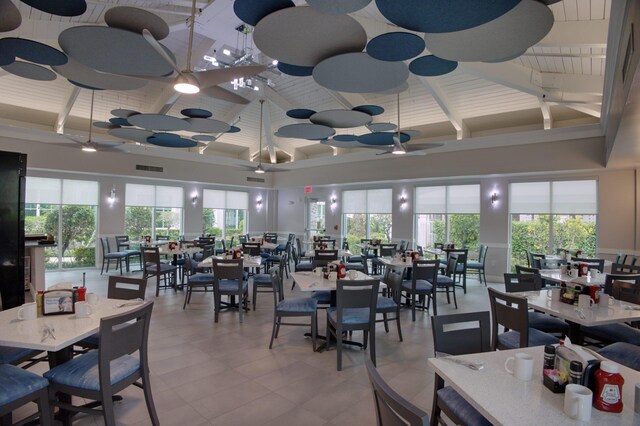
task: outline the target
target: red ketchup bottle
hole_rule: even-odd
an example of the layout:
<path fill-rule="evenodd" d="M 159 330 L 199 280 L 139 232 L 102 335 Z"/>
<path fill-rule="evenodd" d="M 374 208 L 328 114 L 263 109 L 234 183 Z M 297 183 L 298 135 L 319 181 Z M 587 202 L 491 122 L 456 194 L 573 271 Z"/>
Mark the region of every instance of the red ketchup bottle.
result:
<path fill-rule="evenodd" d="M 624 379 L 619 373 L 619 368 L 615 363 L 608 361 L 602 361 L 600 365 L 600 369 L 595 373 L 596 387 L 593 406 L 597 409 L 606 412 L 619 413 L 623 410 L 622 389 L 624 383 Z"/>
<path fill-rule="evenodd" d="M 347 274 L 346 273 L 346 265 L 342 263 L 340 263 L 337 268 L 337 274 L 339 279 L 345 278 Z"/>

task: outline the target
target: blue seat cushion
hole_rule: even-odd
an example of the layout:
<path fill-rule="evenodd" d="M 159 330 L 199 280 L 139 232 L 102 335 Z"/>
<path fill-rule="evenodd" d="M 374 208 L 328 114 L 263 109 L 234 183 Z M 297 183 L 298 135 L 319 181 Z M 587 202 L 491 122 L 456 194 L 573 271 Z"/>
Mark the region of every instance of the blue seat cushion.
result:
<path fill-rule="evenodd" d="M 56 367 L 44 373 L 44 377 L 52 383 L 70 386 L 81 389 L 96 391 L 100 391 L 99 372 L 98 364 L 99 358 L 99 351 L 91 351 Z M 140 362 L 138 358 L 130 355 L 125 355 L 110 362 L 110 380 L 113 385 L 130 376 L 140 370 Z"/>
<path fill-rule="evenodd" d="M 464 266 L 463 264 L 459 264 L 457 265 L 456 266 L 456 272 L 461 273 L 464 271 Z"/>
<path fill-rule="evenodd" d="M 27 359 L 34 357 L 40 353 L 41 351 L 31 349 L 27 349 L 7 346 L 0 346 L 0 364 L 11 364 Z"/>
<path fill-rule="evenodd" d="M 253 276 L 253 280 L 254 284 L 266 285 L 270 285 L 273 283 L 269 274 L 256 274 Z"/>
<path fill-rule="evenodd" d="M 127 256 L 128 254 L 125 252 L 112 252 L 110 253 L 104 254 L 104 257 L 108 259 L 121 258 L 123 258 Z"/>
<path fill-rule="evenodd" d="M 397 303 L 391 298 L 383 296 L 379 296 L 377 300 L 376 310 L 378 311 L 385 310 L 395 310 L 397 307 Z"/>
<path fill-rule="evenodd" d="M 432 285 L 429 281 L 425 280 L 419 280 L 416 280 L 416 290 L 419 291 L 431 291 L 432 289 Z M 402 284 L 403 289 L 406 290 L 411 291 L 412 289 L 412 281 L 406 280 L 405 279 Z"/>
<path fill-rule="evenodd" d="M 177 267 L 173 265 L 161 263 L 159 269 L 160 273 L 166 273 L 170 272 L 177 271 Z M 157 272 L 158 270 L 157 265 L 147 265 L 147 270 L 151 272 Z"/>
<path fill-rule="evenodd" d="M 81 346 L 87 346 L 97 348 L 99 345 L 100 340 L 99 336 L 99 332 L 89 336 L 79 341 L 78 344 Z"/>
<path fill-rule="evenodd" d="M 212 284 L 214 280 L 214 276 L 213 274 L 205 273 L 198 273 L 191 276 L 188 278 L 189 284 L 195 283 L 193 284 Z"/>
<path fill-rule="evenodd" d="M 347 262 L 354 263 L 361 263 L 362 261 L 362 256 L 358 255 L 354 256 L 351 256 L 347 258 Z"/>
<path fill-rule="evenodd" d="M 475 261 L 469 261 L 467 264 L 467 268 L 480 269 L 484 268 L 483 267 L 483 264 L 479 262 Z"/>
<path fill-rule="evenodd" d="M 277 312 L 290 313 L 314 313 L 317 309 L 318 301 L 310 297 L 311 298 L 290 299 L 286 299 L 279 302 L 276 309 Z"/>
<path fill-rule="evenodd" d="M 330 303 L 331 299 L 331 291 L 318 291 L 312 293 L 311 297 L 319 303 L 323 304 L 327 304 Z"/>
<path fill-rule="evenodd" d="M 49 381 L 38 375 L 9 364 L 4 364 L 0 366 L 0 406 L 3 406 L 47 387 Z"/>
<path fill-rule="evenodd" d="M 347 263 L 346 265 L 346 269 L 349 270 L 355 270 L 362 271 L 365 269 L 363 264 L 361 263 Z"/>
<path fill-rule="evenodd" d="M 585 327 L 581 327 L 581 330 L 587 335 L 596 337 L 608 342 L 623 342 L 635 345 L 640 345 L 640 330 L 624 324 L 608 324 L 606 325 L 602 325 Z"/>
<path fill-rule="evenodd" d="M 462 424 L 472 426 L 489 426 L 492 424 L 485 418 L 455 390 L 449 386 L 447 386 L 437 391 L 437 395 L 441 403 L 450 411 L 457 415 Z"/>
<path fill-rule="evenodd" d="M 454 280 L 450 277 L 445 275 L 438 275 L 437 278 L 437 285 L 445 286 L 452 285 L 454 284 Z"/>
<path fill-rule="evenodd" d="M 295 266 L 295 270 L 296 272 L 301 271 L 311 271 L 313 270 L 313 266 L 311 262 L 302 262 Z"/>
<path fill-rule="evenodd" d="M 558 318 L 553 317 L 540 312 L 529 312 L 528 315 L 529 327 L 545 332 L 561 332 L 567 334 L 569 326 L 566 322 Z"/>
<path fill-rule="evenodd" d="M 345 308 L 343 312 L 342 325 L 360 325 L 369 323 L 369 308 Z M 327 308 L 327 316 L 333 323 L 337 323 L 337 308 L 333 307 Z"/>
<path fill-rule="evenodd" d="M 222 293 L 229 292 L 238 292 L 238 280 L 221 280 L 219 284 L 219 288 Z M 243 280 L 242 285 L 242 291 L 246 291 L 248 288 L 248 282 Z"/>
<path fill-rule="evenodd" d="M 559 339 L 554 336 L 532 328 L 529 328 L 529 332 L 528 347 L 537 346 L 543 346 L 549 344 L 555 344 L 559 343 Z M 498 342 L 503 346 L 510 349 L 515 349 L 520 347 L 520 333 L 516 331 L 510 331 L 498 335 Z"/>
<path fill-rule="evenodd" d="M 624 342 L 616 342 L 605 347 L 599 350 L 598 353 L 608 359 L 626 366 L 635 370 L 640 371 L 640 348 L 639 346 Z"/>
<path fill-rule="evenodd" d="M 266 258 L 268 262 L 280 262 L 280 261 L 282 257 L 281 255 L 271 255 Z"/>

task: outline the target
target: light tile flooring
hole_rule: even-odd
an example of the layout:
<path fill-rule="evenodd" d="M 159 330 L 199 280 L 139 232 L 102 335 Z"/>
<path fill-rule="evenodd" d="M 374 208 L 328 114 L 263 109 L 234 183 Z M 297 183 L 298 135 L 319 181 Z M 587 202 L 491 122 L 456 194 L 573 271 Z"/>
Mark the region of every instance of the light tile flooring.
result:
<path fill-rule="evenodd" d="M 314 353 L 302 327 L 282 327 L 272 350 L 268 350 L 273 318 L 273 297 L 267 293 L 258 295 L 257 310 L 247 313 L 243 324 L 239 324 L 237 311 L 223 311 L 217 324 L 213 320 L 212 293 L 194 294 L 186 310 L 182 309 L 184 292 L 163 289 L 156 299 L 154 281 L 150 279 L 147 297 L 155 302 L 149 341 L 151 380 L 154 398 L 161 424 L 165 426 L 230 425 L 375 425 L 373 399 L 364 364 L 368 352 L 353 348 L 343 351 L 343 372 L 336 371 L 336 351 Z M 412 322 L 409 309 L 402 311 L 403 342 L 399 342 L 394 323 L 387 334 L 379 323 L 376 333 L 377 363 L 381 375 L 396 391 L 427 412 L 431 411 L 433 388 L 433 373 L 427 366 L 427 358 L 433 356 L 433 343 L 430 320 L 426 313 L 418 311 L 416 322 Z M 474 279 L 468 279 L 468 294 L 457 291 L 459 309 L 447 304 L 445 295 L 438 295 L 439 314 L 490 310 L 486 288 Z M 118 425 L 150 425 L 141 389 L 131 387 L 122 393 L 124 400 L 115 406 Z M 89 269 L 87 273 L 88 290 L 106 296 L 107 275 L 100 276 L 99 270 Z M 46 285 L 67 281 L 80 281 L 82 271 L 47 272 Z M 102 418 L 81 415 L 76 418 L 73 425 L 102 425 Z M 297 288 L 289 292 L 293 281 L 286 279 L 287 297 L 305 296 Z M 318 321 L 320 334 L 324 334 L 325 316 L 321 311 Z M 25 415 L 31 407 L 16 412 L 15 419 Z M 360 339 L 362 334 L 357 332 L 353 338 Z M 43 363 L 35 369 L 47 369 Z"/>

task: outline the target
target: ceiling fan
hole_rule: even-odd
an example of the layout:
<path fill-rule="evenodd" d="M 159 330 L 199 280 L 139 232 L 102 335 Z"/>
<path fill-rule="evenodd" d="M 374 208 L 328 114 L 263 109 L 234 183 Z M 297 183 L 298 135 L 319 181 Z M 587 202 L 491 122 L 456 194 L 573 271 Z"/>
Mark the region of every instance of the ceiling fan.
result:
<path fill-rule="evenodd" d="M 192 50 L 196 8 L 196 0 L 193 0 L 190 21 L 186 68 L 182 71 L 148 30 L 142 30 L 143 36 L 148 42 L 176 72 L 177 76 L 168 78 L 149 78 L 153 80 L 171 84 L 178 93 L 191 94 L 201 93 L 207 96 L 228 101 L 233 103 L 246 104 L 250 101 L 217 85 L 231 81 L 235 78 L 250 78 L 268 69 L 263 65 L 251 65 L 225 68 L 196 72 L 192 71 Z"/>
<path fill-rule="evenodd" d="M 263 174 L 266 172 L 287 172 L 291 170 L 285 169 L 274 168 L 268 166 L 266 167 L 262 165 L 262 155 L 261 157 L 262 149 L 262 144 L 263 122 L 263 111 L 264 99 L 260 99 L 260 115 L 259 138 L 259 151 L 258 153 L 259 163 L 257 167 L 246 168 L 246 170 L 253 171 L 258 174 Z"/>

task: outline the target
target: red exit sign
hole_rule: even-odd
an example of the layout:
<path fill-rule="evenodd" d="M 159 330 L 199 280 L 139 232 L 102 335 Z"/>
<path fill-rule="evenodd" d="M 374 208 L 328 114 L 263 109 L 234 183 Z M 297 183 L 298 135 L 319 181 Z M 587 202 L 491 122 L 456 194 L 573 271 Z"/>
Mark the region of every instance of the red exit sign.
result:
<path fill-rule="evenodd" d="M 312 186 L 305 186 L 304 188 L 304 192 L 308 194 L 312 193 Z"/>

